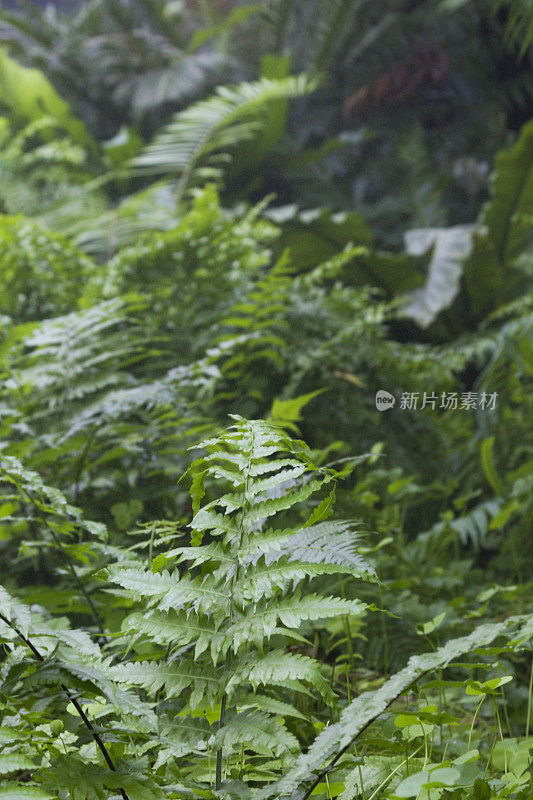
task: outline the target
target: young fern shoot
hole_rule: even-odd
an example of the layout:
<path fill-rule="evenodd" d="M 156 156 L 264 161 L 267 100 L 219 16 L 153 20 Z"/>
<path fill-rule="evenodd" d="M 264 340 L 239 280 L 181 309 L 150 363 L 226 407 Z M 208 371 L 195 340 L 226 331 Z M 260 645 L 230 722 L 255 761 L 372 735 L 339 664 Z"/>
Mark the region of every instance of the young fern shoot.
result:
<path fill-rule="evenodd" d="M 364 602 L 314 593 L 307 582 L 326 573 L 346 574 L 364 580 L 376 580 L 372 567 L 357 553 L 358 537 L 350 523 L 325 520 L 331 505 L 327 497 L 304 522 L 300 513 L 292 514 L 293 527 L 281 527 L 279 518 L 340 477 L 334 470 L 315 467 L 308 447 L 268 423 L 234 417 L 235 423 L 221 435 L 198 445 L 205 453 L 189 467 L 193 513 L 190 544 L 175 548 L 154 560 L 149 571 L 140 562 L 112 565 L 105 570 L 106 577 L 134 596 L 144 597 L 145 607 L 129 616 L 125 628 L 160 648 L 160 659 L 113 666 L 114 677 L 155 694 L 164 688 L 164 718 L 156 768 L 179 760 L 179 778 L 188 785 L 240 786 L 243 797 L 250 783 L 268 780 L 271 769 L 290 766 L 301 749 L 296 733 L 312 723 L 311 713 L 298 707 L 298 695 L 307 694 L 334 708 L 338 700 L 318 661 L 287 646 L 303 639 L 298 630 L 303 622 L 365 612 Z M 205 495 L 223 486 L 216 499 L 203 503 Z"/>

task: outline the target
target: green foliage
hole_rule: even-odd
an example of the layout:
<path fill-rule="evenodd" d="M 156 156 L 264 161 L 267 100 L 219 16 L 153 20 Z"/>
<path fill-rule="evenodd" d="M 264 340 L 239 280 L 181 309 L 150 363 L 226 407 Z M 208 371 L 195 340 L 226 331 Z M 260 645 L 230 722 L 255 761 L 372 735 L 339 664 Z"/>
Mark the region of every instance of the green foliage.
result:
<path fill-rule="evenodd" d="M 0 199 L 5 212 L 32 215 L 42 214 L 60 204 L 77 202 L 79 207 L 83 202 L 81 185 L 90 176 L 87 169 L 88 153 L 67 135 L 63 127 L 51 117 L 42 117 L 25 126 L 18 132 L 4 117 L 0 121 L 0 160 L 2 167 L 0 186 Z"/>
<path fill-rule="evenodd" d="M 58 492 L 12 458 L 3 459 L 2 482 L 12 488 L 3 501 L 12 508 L 31 505 L 34 521 L 63 555 L 69 568 L 71 607 L 93 624 L 76 630 L 60 612 L 58 590 L 49 593 L 47 607 L 22 603 L 0 586 L 0 629 L 5 655 L 0 670 L 3 719 L 0 731 L 0 768 L 14 776 L 8 791 L 32 792 L 34 797 L 53 797 L 46 791 L 73 792 L 80 798 L 105 797 L 105 791 L 118 790 L 123 798 L 221 795 L 229 797 L 306 797 L 328 777 L 350 798 L 364 785 L 387 784 L 395 776 L 393 797 L 415 796 L 410 788 L 432 784 L 469 788 L 483 776 L 482 769 L 461 767 L 479 759 L 479 750 L 469 750 L 452 761 L 428 761 L 427 752 L 416 782 L 406 757 L 385 759 L 373 750 L 385 741 L 369 731 L 409 688 L 421 694 L 442 686 L 460 687 L 476 698 L 496 697 L 510 676 L 481 681 L 466 679 L 442 681 L 445 666 L 469 670 L 492 665 L 455 663 L 465 655 L 510 657 L 527 647 L 533 625 L 531 614 L 485 625 L 426 654 L 412 657 L 405 669 L 345 705 L 335 723 L 324 726 L 324 712 L 337 716 L 339 704 L 331 668 L 297 648 L 307 641 L 299 630 L 330 618 L 358 619 L 369 606 L 360 600 L 316 593 L 308 584 L 334 574 L 374 582 L 377 575 L 361 553 L 362 543 L 350 523 L 326 520 L 331 504 L 319 503 L 309 516 L 307 499 L 339 480 L 341 473 L 313 464 L 312 451 L 271 424 L 236 417 L 233 426 L 196 446 L 204 452 L 189 468 L 194 516 L 185 531 L 156 521 L 151 525 L 149 561 L 132 548 L 112 547 L 105 526 L 90 522 Z M 415 741 L 436 726 L 458 723 L 454 716 L 428 704 L 393 719 L 400 736 Z M 500 749 L 491 749 L 492 766 L 505 774 L 502 785 L 519 785 L 530 753 L 525 745 L 507 769 L 504 740 Z M 102 625 L 120 609 L 120 630 L 112 639 Z M 370 748 L 362 761 L 350 753 L 362 736 Z M 94 585 L 94 572 L 105 563 L 96 577 L 107 582 L 101 589 Z M 440 622 L 423 627 L 429 636 Z M 439 679 L 420 684 L 432 672 Z M 37 764 L 38 753 L 46 753 L 45 763 Z M 23 780 L 30 769 L 33 784 Z M 115 597 L 111 616 L 108 599 Z"/>
<path fill-rule="evenodd" d="M 307 798 L 311 792 L 307 789 L 302 789 L 294 795 L 293 793 L 303 782 L 314 781 L 314 787 L 324 775 L 331 772 L 332 767 L 368 726 L 374 721 L 412 684 L 434 669 L 440 669 L 458 657 L 490 644 L 500 635 L 515 636 L 520 643 L 521 631 L 515 626 L 519 619 L 497 624 L 490 624 L 479 628 L 468 637 L 450 641 L 433 653 L 413 657 L 402 671 L 391 678 L 377 691 L 368 692 L 355 699 L 343 712 L 339 722 L 326 728 L 317 738 L 306 754 L 300 757 L 291 771 L 279 781 L 258 794 L 261 800 L 273 797 L 293 796 Z M 321 776 L 315 777 L 314 773 L 326 763 L 327 764 Z"/>
<path fill-rule="evenodd" d="M 0 104 L 8 108 L 15 119 L 27 121 L 36 121 L 45 115 L 51 118 L 68 132 L 78 144 L 94 148 L 95 144 L 82 123 L 72 115 L 66 102 L 53 88 L 43 74 L 38 70 L 25 68 L 9 57 L 4 51 L 0 49 Z"/>
<path fill-rule="evenodd" d="M 89 0 L 74 14 L 0 11 L 0 203 L 0 316 L 0 797 L 60 800 L 258 800 L 265 798 L 369 800 L 530 800 L 532 767 L 531 593 L 533 512 L 531 230 L 532 129 L 527 117 L 532 84 L 527 3 L 384 0 L 166 3 L 160 0 Z M 375 404 L 379 390 L 396 398 L 384 411 Z"/>
<path fill-rule="evenodd" d="M 312 691 L 333 707 L 337 700 L 317 661 L 287 649 L 302 621 L 364 612 L 365 604 L 332 596 L 320 597 L 303 590 L 306 580 L 334 572 L 374 581 L 374 570 L 357 554 L 357 540 L 348 526 L 337 523 L 301 523 L 295 528 L 262 528 L 267 519 L 289 510 L 338 476 L 333 471 L 313 467 L 310 450 L 265 423 L 240 420 L 221 436 L 200 444 L 208 453 L 191 465 L 193 502 L 198 502 L 198 475 L 210 485 L 222 478 L 231 490 L 199 508 L 191 524 L 191 546 L 167 547 L 146 568 L 144 560 L 133 556 L 106 567 L 101 576 L 124 589 L 125 608 L 147 597 L 148 608 L 128 614 L 121 626 L 135 651 L 150 653 L 150 661 L 133 660 L 112 664 L 102 658 L 100 647 L 83 631 L 70 630 L 62 621 L 44 618 L 2 591 L 2 633 L 8 654 L 2 669 L 2 693 L 12 695 L 30 712 L 32 691 L 48 692 L 62 688 L 116 776 L 101 771 L 91 757 L 68 770 L 69 775 L 61 771 L 62 755 L 51 747 L 55 787 L 76 785 L 82 797 L 91 797 L 92 786 L 120 787 L 131 797 L 138 796 L 133 782 L 122 778 L 91 720 L 119 715 L 117 733 L 135 717 L 136 738 L 145 753 L 157 749 L 157 771 L 180 753 L 180 776 L 187 783 L 221 783 L 222 767 L 261 774 L 266 758 L 292 759 L 299 741 L 282 722 L 283 715 L 307 721 L 307 716 L 291 705 L 291 694 Z M 73 565 L 111 556 L 104 527 L 85 522 L 59 491 L 47 488 L 37 474 L 25 470 L 15 459 L 4 459 L 2 479 L 15 489 L 5 500 L 12 505 L 32 503 L 37 521 L 66 556 L 73 578 L 101 626 L 90 586 Z M 217 756 L 215 776 L 212 759 L 202 753 L 213 735 Z M 95 542 L 70 541 L 76 530 L 90 532 Z M 129 686 L 145 689 L 147 699 L 139 704 L 129 692 Z M 139 784 L 161 796 L 154 782 L 140 773 Z M 193 571 L 184 575 L 179 568 L 162 569 L 175 562 L 191 564 Z M 329 553 L 319 545 L 325 536 L 339 540 Z M 82 692 L 87 708 L 85 719 L 73 692 Z M 162 714 L 160 733 L 153 738 L 153 716 Z M 63 745 L 71 749 L 76 738 L 70 726 Z M 63 737 L 60 727 L 44 726 L 47 735 Z M 58 701 L 51 693 L 45 707 L 49 715 Z M 14 772 L 27 769 L 28 757 L 24 763 L 10 762 Z M 242 761 L 243 748 L 256 754 Z M 151 531 L 157 542 L 164 529 Z M 166 699 L 162 706 L 158 696 L 163 688 Z M 184 656 L 195 643 L 194 655 Z M 25 677 L 23 687 L 17 682 L 22 673 Z M 160 645 L 168 644 L 165 656 Z"/>
<path fill-rule="evenodd" d="M 200 181 L 213 180 L 221 175 L 219 164 L 228 160 L 228 150 L 239 143 L 254 138 L 270 118 L 264 118 L 269 105 L 281 99 L 300 96 L 311 91 L 315 85 L 302 76 L 274 80 L 265 78 L 255 83 L 245 83 L 233 88 L 220 86 L 215 97 L 189 107 L 178 115 L 133 162 L 133 169 L 137 172 L 153 176 L 168 174 L 179 176 L 179 182 L 176 190 L 178 204 L 188 187 Z"/>
<path fill-rule="evenodd" d="M 0 247 L 2 251 L 2 296 L 0 302 L 0 312 L 9 317 L 16 323 L 31 322 L 55 316 L 75 307 L 83 282 L 89 278 L 91 263 L 83 254 L 73 247 L 61 235 L 49 233 L 29 218 L 4 216 L 0 218 Z"/>
<path fill-rule="evenodd" d="M 109 4 L 100 0 L 92 0 L 70 17 L 60 14 L 51 14 L 36 8 L 29 19 L 25 15 L 2 12 L 2 39 L 11 51 L 28 63 L 43 69 L 60 93 L 69 98 L 90 129 L 107 139 L 115 134 L 121 125 L 142 122 L 150 128 L 156 117 L 159 123 L 169 108 L 195 99 L 211 90 L 220 78 L 229 78 L 233 72 L 230 59 L 221 52 L 190 49 L 179 28 L 193 23 L 187 10 L 139 0 Z M 35 80 L 36 72 L 25 71 Z M 214 30 L 208 40 L 218 35 Z"/>
<path fill-rule="evenodd" d="M 262 771 L 261 763 L 265 756 L 291 760 L 298 741 L 274 720 L 286 711 L 291 715 L 302 716 L 295 710 L 291 713 L 285 693 L 311 687 L 327 703 L 335 706 L 335 696 L 315 661 L 284 649 L 303 620 L 323 619 L 341 614 L 361 614 L 366 607 L 359 602 L 302 593 L 302 582 L 324 574 L 343 573 L 368 580 L 374 578 L 373 571 L 356 552 L 357 539 L 338 523 L 305 524 L 293 529 L 264 527 L 268 519 L 293 507 L 336 478 L 334 472 L 313 467 L 308 449 L 264 423 L 239 420 L 225 433 L 202 444 L 208 454 L 193 463 L 189 471 L 193 479 L 192 498 L 198 509 L 191 523 L 191 546 L 175 547 L 152 563 L 152 572 L 141 563 L 106 567 L 104 577 L 135 595 L 149 599 L 148 611 L 128 617 L 122 627 L 131 634 L 145 636 L 156 645 L 171 643 L 183 654 L 194 644 L 194 660 L 190 657 L 117 666 L 114 678 L 155 693 L 164 687 L 167 698 L 180 697 L 180 717 L 193 719 L 198 709 L 217 720 L 215 742 L 218 751 L 215 784 L 220 785 L 223 759 L 225 774 L 233 769 Z M 199 507 L 204 485 L 218 479 L 229 485 L 229 492 Z M 210 775 L 209 760 L 183 770 Z M 182 758 L 189 754 L 178 730 L 173 735 L 173 748 L 179 744 Z M 174 561 L 191 566 L 185 574 L 178 569 L 160 571 Z M 258 755 L 258 759 L 248 757 L 246 768 L 241 761 L 242 748 Z M 333 537 L 329 550 L 321 546 L 322 540 Z M 249 692 L 262 689 L 258 701 Z"/>

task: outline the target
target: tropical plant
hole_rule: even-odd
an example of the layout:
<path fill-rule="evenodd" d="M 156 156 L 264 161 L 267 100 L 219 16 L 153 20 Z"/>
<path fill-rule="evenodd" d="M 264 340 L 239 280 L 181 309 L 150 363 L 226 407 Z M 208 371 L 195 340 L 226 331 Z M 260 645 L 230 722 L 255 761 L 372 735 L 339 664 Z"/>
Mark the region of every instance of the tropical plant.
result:
<path fill-rule="evenodd" d="M 92 0 L 70 15 L 34 8 L 30 19 L 25 14 L 2 11 L 0 37 L 18 58 L 43 70 L 50 80 L 99 139 L 110 139 L 122 126 L 143 125 L 148 132 L 162 122 L 171 110 L 210 92 L 221 79 L 230 79 L 235 71 L 229 56 L 212 47 L 188 47 L 192 20 L 185 6 L 173 6 L 158 0 L 120 0 L 110 3 Z"/>

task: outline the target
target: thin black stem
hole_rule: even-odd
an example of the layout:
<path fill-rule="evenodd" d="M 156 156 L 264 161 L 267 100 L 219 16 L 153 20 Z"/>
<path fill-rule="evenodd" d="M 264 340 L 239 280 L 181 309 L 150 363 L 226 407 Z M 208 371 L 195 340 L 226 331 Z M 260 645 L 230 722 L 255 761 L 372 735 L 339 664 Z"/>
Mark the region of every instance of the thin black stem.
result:
<path fill-rule="evenodd" d="M 79 492 L 79 485 L 86 461 L 92 445 L 92 443 L 96 434 L 96 427 L 91 432 L 84 446 L 77 465 L 73 492 L 74 502 L 77 503 Z"/>
<path fill-rule="evenodd" d="M 222 760 L 223 750 L 222 747 L 217 751 L 216 763 L 215 786 L 216 792 L 220 789 L 222 781 Z M 223 727 L 227 704 L 227 694 L 224 694 L 221 704 L 221 709 L 219 723 L 219 730 Z"/>
<path fill-rule="evenodd" d="M 61 688 L 74 707 L 93 738 L 103 757 L 111 771 L 116 772 L 116 768 L 108 751 L 98 732 L 96 731 L 77 700 L 65 684 L 61 684 Z M 30 639 L 23 634 L 11 621 L 0 612 L 0 619 L 4 621 L 30 650 L 37 660 L 42 663 L 45 661 L 44 657 Z M 120 793 L 123 800 L 130 800 L 124 789 L 120 789 Z"/>
<path fill-rule="evenodd" d="M 99 614 L 91 598 L 76 571 L 73 563 L 70 557 L 63 547 L 59 538 L 51 526 L 39 513 L 36 505 L 30 493 L 22 486 L 21 490 L 25 495 L 36 513 L 36 518 L 49 530 L 56 545 L 62 554 L 66 562 L 69 571 L 88 604 L 97 627 L 101 636 L 105 636 L 103 624 Z"/>

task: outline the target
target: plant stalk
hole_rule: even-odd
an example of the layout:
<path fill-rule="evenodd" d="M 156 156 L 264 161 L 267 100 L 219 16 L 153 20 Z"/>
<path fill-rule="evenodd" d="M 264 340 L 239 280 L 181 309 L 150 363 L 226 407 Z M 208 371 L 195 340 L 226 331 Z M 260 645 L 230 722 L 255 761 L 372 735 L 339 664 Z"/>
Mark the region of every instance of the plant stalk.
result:
<path fill-rule="evenodd" d="M 83 710 L 79 702 L 65 684 L 61 684 L 61 688 L 74 707 L 93 738 L 109 768 L 113 772 L 117 771 L 113 761 L 104 743 Z M 0 612 L 0 619 L 6 623 L 29 649 L 38 661 L 42 663 L 46 660 L 30 639 L 23 634 L 11 621 Z M 119 790 L 123 800 L 130 800 L 127 794 L 123 788 Z"/>

